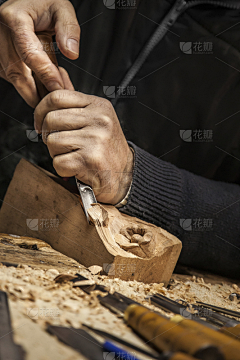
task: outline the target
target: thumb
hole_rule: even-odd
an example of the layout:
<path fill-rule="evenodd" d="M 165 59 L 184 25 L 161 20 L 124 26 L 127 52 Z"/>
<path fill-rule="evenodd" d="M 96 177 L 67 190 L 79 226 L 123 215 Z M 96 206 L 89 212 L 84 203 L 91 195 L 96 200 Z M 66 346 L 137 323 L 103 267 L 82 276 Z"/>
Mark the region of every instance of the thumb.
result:
<path fill-rule="evenodd" d="M 68 58 L 73 60 L 78 58 L 79 54 L 80 32 L 80 27 L 78 23 L 75 11 L 72 4 L 67 0 L 65 6 L 60 8 L 58 7 L 55 12 L 54 17 L 56 19 L 55 26 L 56 40 L 59 48 L 62 53 Z"/>

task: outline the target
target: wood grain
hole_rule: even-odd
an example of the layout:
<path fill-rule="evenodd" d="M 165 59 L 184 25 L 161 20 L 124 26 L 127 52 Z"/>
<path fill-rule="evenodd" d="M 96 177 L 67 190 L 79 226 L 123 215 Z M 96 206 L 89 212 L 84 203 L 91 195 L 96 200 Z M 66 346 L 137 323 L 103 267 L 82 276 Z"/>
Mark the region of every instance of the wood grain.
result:
<path fill-rule="evenodd" d="M 110 277 L 115 277 L 125 280 L 135 280 L 150 283 L 154 282 L 167 284 L 172 274 L 181 250 L 181 242 L 175 237 L 162 229 L 138 219 L 120 213 L 115 207 L 111 206 L 96 204 L 88 211 L 94 225 L 88 224 L 78 196 L 72 193 L 64 187 L 65 182 L 23 159 L 22 159 L 16 169 L 3 203 L 0 214 L 0 232 L 33 237 L 41 239 L 45 241 L 58 251 L 74 259 L 84 266 L 98 265 L 103 267 Z M 118 236 L 123 236 L 125 242 L 129 243 L 129 248 L 122 246 Z M 130 246 L 134 241 L 135 247 Z"/>

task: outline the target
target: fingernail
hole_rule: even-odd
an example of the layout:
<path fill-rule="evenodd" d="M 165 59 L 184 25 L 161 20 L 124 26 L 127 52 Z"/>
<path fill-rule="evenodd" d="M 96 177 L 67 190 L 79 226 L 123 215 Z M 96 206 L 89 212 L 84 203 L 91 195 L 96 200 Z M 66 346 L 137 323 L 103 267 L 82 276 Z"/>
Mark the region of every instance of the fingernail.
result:
<path fill-rule="evenodd" d="M 63 88 L 59 83 L 55 81 L 50 81 L 52 82 L 49 82 L 47 86 L 49 91 L 51 92 L 52 91 L 58 90 L 62 90 Z"/>
<path fill-rule="evenodd" d="M 68 39 L 67 42 L 67 48 L 72 52 L 78 55 L 79 53 L 79 42 L 77 40 L 73 39 Z"/>

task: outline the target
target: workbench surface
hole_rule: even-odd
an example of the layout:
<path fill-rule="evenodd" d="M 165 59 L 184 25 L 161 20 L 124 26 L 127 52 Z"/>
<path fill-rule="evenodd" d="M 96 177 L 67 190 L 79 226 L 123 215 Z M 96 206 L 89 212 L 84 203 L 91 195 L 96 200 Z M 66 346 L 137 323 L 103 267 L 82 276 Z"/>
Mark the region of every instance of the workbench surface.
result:
<path fill-rule="evenodd" d="M 61 343 L 54 337 L 48 334 L 45 329 L 47 324 L 69 326 L 80 329 L 82 322 L 134 342 L 137 346 L 144 346 L 141 342 L 120 319 L 98 303 L 96 294 L 87 295 L 79 288 L 73 288 L 70 282 L 59 284 L 54 281 L 56 276 L 63 273 L 73 275 L 77 272 L 84 276 L 108 287 L 111 292 L 117 291 L 139 302 L 165 314 L 163 311 L 149 304 L 144 297 L 158 292 L 173 299 L 181 299 L 191 303 L 200 301 L 234 310 L 240 311 L 240 303 L 229 301 L 229 294 L 236 292 L 240 293 L 240 283 L 212 275 L 205 275 L 192 271 L 190 275 L 173 274 L 171 281 L 166 289 L 162 284 L 145 284 L 134 281 L 127 282 L 117 279 L 110 279 L 106 276 L 94 275 L 87 269 L 73 260 L 52 249 L 49 245 L 38 239 L 19 237 L 4 234 L 0 234 L 0 289 L 8 293 L 14 336 L 15 341 L 23 347 L 26 352 L 26 360 L 66 360 L 85 359 L 80 354 Z"/>

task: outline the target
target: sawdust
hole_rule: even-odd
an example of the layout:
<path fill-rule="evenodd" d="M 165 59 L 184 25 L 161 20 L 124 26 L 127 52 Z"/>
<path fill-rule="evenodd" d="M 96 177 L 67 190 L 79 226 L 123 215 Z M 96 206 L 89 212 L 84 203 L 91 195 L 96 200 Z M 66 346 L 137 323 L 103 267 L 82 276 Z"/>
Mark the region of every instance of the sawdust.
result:
<path fill-rule="evenodd" d="M 99 304 L 96 291 L 89 295 L 76 287 L 71 282 L 67 281 L 60 283 L 53 280 L 59 275 L 59 271 L 55 269 L 34 269 L 26 265 L 20 265 L 18 268 L 2 266 L 0 268 L 0 289 L 8 293 L 10 301 L 18 304 L 20 310 L 23 314 L 43 326 L 47 324 L 80 327 L 84 321 L 89 325 L 93 325 L 97 323 L 102 327 L 102 321 L 110 326 L 116 321 L 121 329 L 122 321 L 118 319 L 106 309 Z M 97 275 L 93 275 L 87 270 L 81 270 L 80 274 L 90 279 L 89 284 L 95 283 L 106 286 L 111 293 L 116 291 L 156 310 L 158 309 L 152 305 L 147 297 L 155 293 L 159 293 L 174 300 L 181 299 L 189 303 L 194 303 L 200 301 L 238 311 L 240 311 L 240 301 L 236 302 L 229 301 L 229 295 L 234 292 L 240 292 L 240 288 L 235 284 L 205 284 L 204 279 L 194 277 L 186 276 L 184 281 L 178 279 L 177 275 L 174 276 L 169 287 L 165 288 L 162 284 L 146 284 L 135 281 L 131 281 L 127 282 L 119 279 L 110 279 L 106 276 Z M 70 280 L 75 274 L 75 270 L 70 270 L 64 275 L 68 275 Z"/>
<path fill-rule="evenodd" d="M 33 330 L 42 335 L 42 339 L 48 338 L 47 343 L 51 342 L 52 336 L 47 334 L 45 330 L 48 324 L 79 328 L 84 323 L 90 326 L 96 327 L 133 342 L 139 346 L 145 346 L 130 330 L 121 319 L 99 304 L 97 296 L 100 292 L 94 292 L 89 295 L 76 287 L 70 281 L 77 272 L 89 279 L 88 285 L 94 283 L 106 286 L 111 293 L 117 291 L 162 314 L 167 314 L 150 303 L 149 296 L 158 292 L 174 300 L 180 299 L 193 304 L 199 301 L 233 310 L 240 311 L 240 300 L 230 301 L 229 295 L 233 293 L 240 293 L 239 284 L 216 277 L 211 281 L 202 276 L 173 275 L 169 285 L 167 288 L 160 284 L 146 284 L 135 281 L 125 281 L 118 279 L 110 279 L 106 276 L 92 273 L 91 269 L 84 269 L 82 266 L 78 269 L 74 266 L 68 270 L 61 271 L 61 268 L 43 268 L 33 267 L 23 264 L 17 267 L 0 265 L 0 289 L 8 293 L 10 308 L 12 315 L 12 323 L 15 338 L 27 351 L 26 360 L 53 360 L 53 350 L 48 354 L 45 350 L 43 355 L 39 354 L 40 342 L 35 341 L 36 335 L 33 334 Z M 61 353 L 58 358 L 62 360 L 84 359 L 80 355 L 76 358 L 76 353 L 55 339 L 53 345 L 56 349 L 56 354 Z M 36 342 L 36 348 L 34 353 L 31 343 Z M 25 341 L 27 336 L 29 341 Z M 62 348 L 67 349 L 62 352 Z"/>

